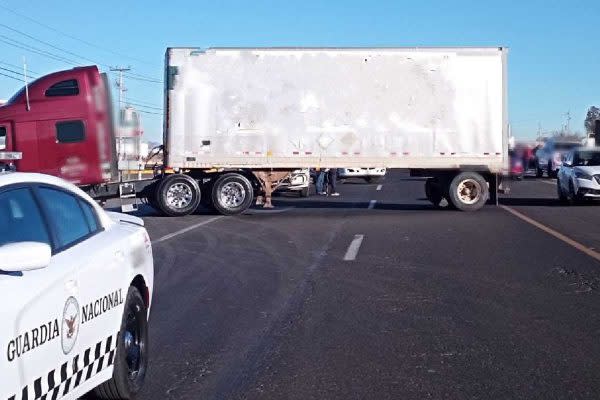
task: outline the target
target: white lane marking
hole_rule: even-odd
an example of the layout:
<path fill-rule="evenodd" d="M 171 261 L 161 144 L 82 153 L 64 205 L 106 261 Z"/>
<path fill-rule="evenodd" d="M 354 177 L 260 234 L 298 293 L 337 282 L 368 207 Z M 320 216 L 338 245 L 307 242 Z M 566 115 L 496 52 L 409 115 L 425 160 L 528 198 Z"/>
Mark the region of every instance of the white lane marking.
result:
<path fill-rule="evenodd" d="M 198 223 L 179 230 L 175 232 L 165 235 L 160 238 L 153 241 L 152 242 L 153 245 L 166 241 L 183 234 L 195 229 L 213 222 L 224 217 L 222 216 L 217 216 Z"/>
<path fill-rule="evenodd" d="M 354 237 L 347 250 L 344 257 L 344 261 L 351 261 L 355 260 L 363 240 L 364 236 L 363 234 L 356 234 Z"/>
<path fill-rule="evenodd" d="M 373 209 L 375 207 L 377 200 L 372 200 L 369 202 L 368 209 Z"/>
<path fill-rule="evenodd" d="M 379 184 L 376 189 L 376 191 L 380 191 L 382 188 L 382 184 Z"/>
<path fill-rule="evenodd" d="M 538 181 L 546 184 L 555 185 L 557 184 L 556 180 L 550 180 L 552 181 L 544 180 L 540 180 Z"/>
<path fill-rule="evenodd" d="M 515 216 L 528 223 L 540 229 L 545 232 L 582 252 L 600 262 L 600 253 L 597 252 L 574 240 L 563 234 L 547 226 L 540 223 L 510 207 L 504 205 L 500 205 L 500 207 L 509 212 Z"/>

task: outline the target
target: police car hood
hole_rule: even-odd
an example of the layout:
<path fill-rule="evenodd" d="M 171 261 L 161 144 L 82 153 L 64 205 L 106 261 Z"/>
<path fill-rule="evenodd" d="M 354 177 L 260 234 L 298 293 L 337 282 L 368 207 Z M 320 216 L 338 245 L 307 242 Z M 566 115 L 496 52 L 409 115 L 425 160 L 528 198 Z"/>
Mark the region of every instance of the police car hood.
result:
<path fill-rule="evenodd" d="M 116 212 L 112 212 L 108 211 L 106 213 L 113 222 L 120 223 L 118 222 L 128 223 L 140 226 L 144 226 L 144 222 L 141 218 L 131 215 Z"/>
<path fill-rule="evenodd" d="M 579 170 L 589 175 L 595 175 L 600 174 L 600 166 L 576 166 L 575 169 L 578 170 Z"/>

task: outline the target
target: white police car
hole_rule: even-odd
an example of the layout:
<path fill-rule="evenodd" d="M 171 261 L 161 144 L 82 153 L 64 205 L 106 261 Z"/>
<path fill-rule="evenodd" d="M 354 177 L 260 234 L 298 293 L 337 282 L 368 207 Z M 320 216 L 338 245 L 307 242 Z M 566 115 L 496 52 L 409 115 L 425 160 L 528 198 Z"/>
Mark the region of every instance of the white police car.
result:
<path fill-rule="evenodd" d="M 141 219 L 131 216 L 106 212 L 78 188 L 57 178 L 40 174 L 0 173 L 0 348 L 0 400 L 76 398 L 93 389 L 99 397 L 109 399 L 131 398 L 141 389 L 147 367 L 148 314 L 153 286 L 153 260 L 150 240 Z"/>

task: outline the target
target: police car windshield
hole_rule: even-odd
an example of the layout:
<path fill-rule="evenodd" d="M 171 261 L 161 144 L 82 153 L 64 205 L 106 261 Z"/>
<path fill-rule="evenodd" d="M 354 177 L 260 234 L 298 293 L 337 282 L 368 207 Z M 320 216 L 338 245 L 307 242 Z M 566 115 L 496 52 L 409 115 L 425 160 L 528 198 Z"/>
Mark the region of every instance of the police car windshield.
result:
<path fill-rule="evenodd" d="M 600 151 L 581 151 L 575 153 L 573 163 L 574 166 L 600 166 Z"/>

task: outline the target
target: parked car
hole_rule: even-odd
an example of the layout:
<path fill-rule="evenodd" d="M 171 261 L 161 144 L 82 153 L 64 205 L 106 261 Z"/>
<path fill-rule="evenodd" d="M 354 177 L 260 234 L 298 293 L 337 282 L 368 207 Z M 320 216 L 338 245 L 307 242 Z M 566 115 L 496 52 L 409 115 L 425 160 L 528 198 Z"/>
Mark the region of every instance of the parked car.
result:
<path fill-rule="evenodd" d="M 153 260 L 151 242 L 142 220 L 133 216 L 106 212 L 81 190 L 59 178 L 39 174 L 0 172 L 0 311 L 0 335 L 2 339 L 3 355 L 0 360 L 0 399 L 76 399 L 94 388 L 102 398 L 132 399 L 142 387 L 148 364 L 148 317 L 153 289 Z"/>
<path fill-rule="evenodd" d="M 309 168 L 302 169 L 294 170 L 287 178 L 283 180 L 277 188 L 275 192 L 293 192 L 297 193 L 301 197 L 309 197 L 310 177 Z"/>
<path fill-rule="evenodd" d="M 562 201 L 567 201 L 571 202 L 586 199 L 600 199 L 600 147 L 593 148 L 579 148 L 568 153 L 565 157 L 558 174 L 557 185 L 558 198 Z"/>
<path fill-rule="evenodd" d="M 386 168 L 339 168 L 338 171 L 338 179 L 359 178 L 363 179 L 369 183 L 374 183 L 378 182 L 382 180 L 386 173 Z"/>
<path fill-rule="evenodd" d="M 548 177 L 555 178 L 562 163 L 563 156 L 572 149 L 581 146 L 581 142 L 571 141 L 567 141 L 559 139 L 549 139 L 543 146 L 536 151 L 536 176 L 541 178 L 545 172 Z"/>

